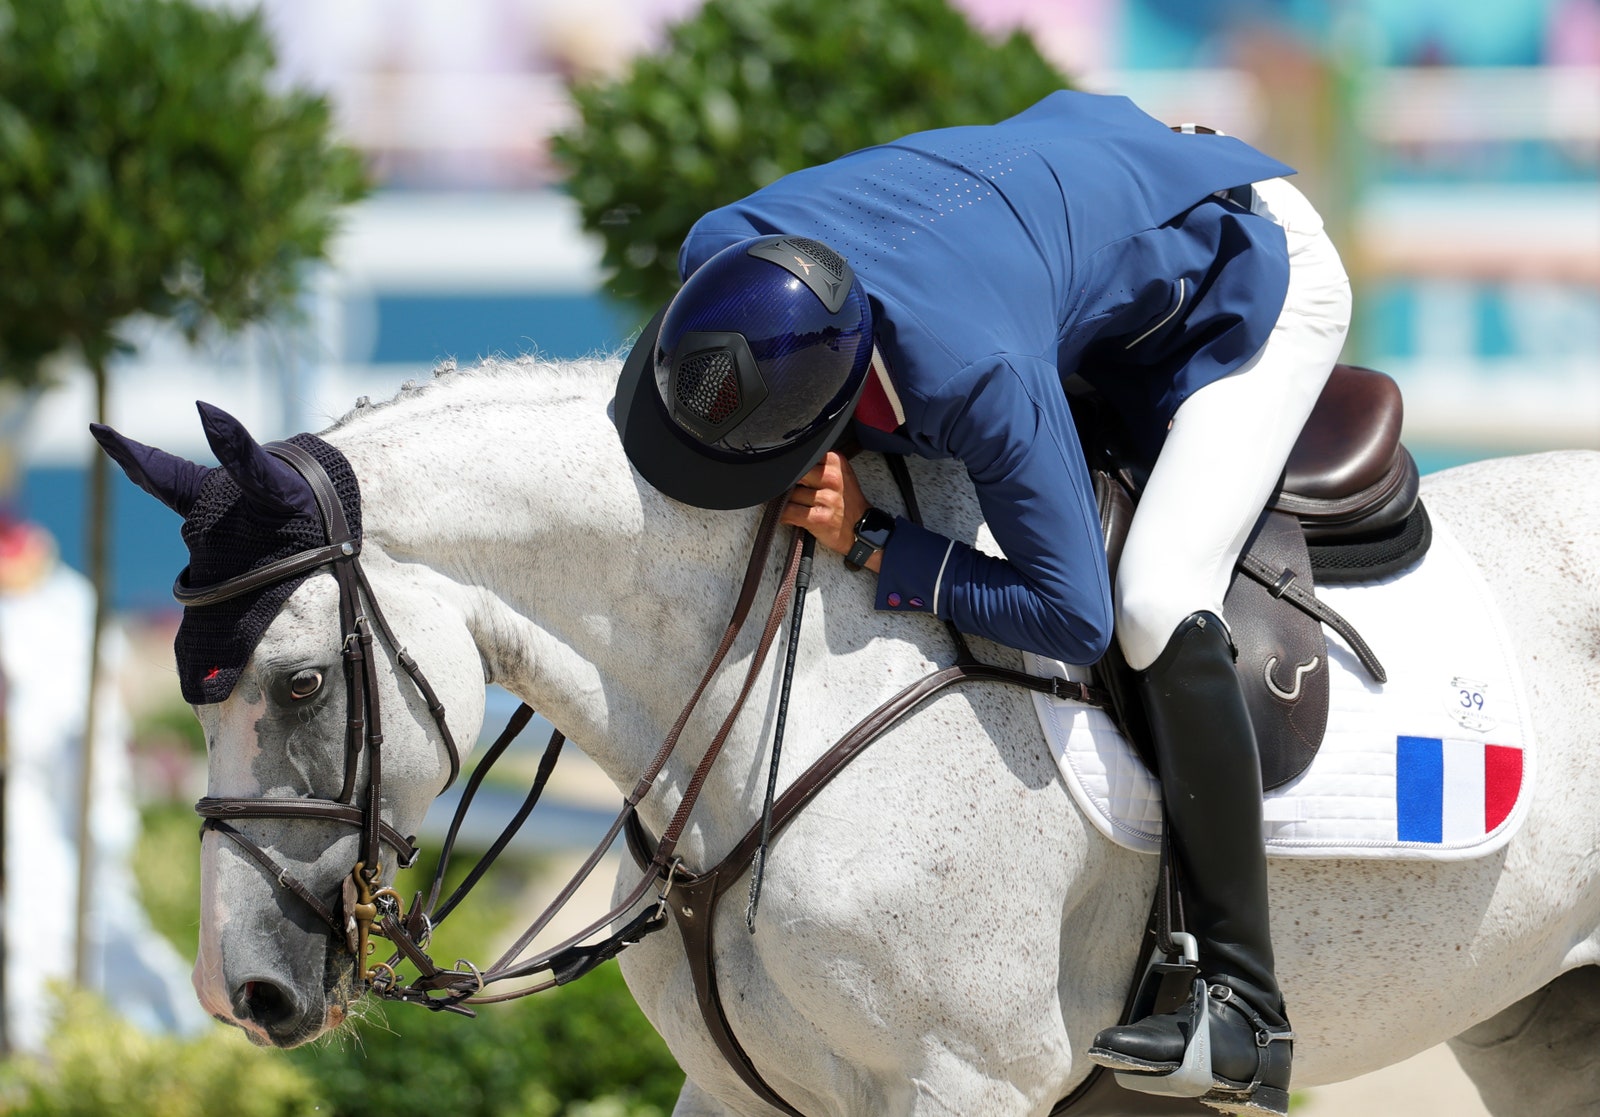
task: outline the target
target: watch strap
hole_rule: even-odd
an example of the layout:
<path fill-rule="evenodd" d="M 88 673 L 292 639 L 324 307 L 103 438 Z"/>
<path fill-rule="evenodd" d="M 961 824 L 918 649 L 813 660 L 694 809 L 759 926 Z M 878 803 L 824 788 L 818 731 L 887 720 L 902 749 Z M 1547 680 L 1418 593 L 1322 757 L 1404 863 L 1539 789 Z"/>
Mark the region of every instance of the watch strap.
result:
<path fill-rule="evenodd" d="M 844 559 L 847 568 L 855 572 L 863 569 L 875 553 L 883 549 L 894 532 L 895 522 L 892 516 L 876 508 L 869 508 L 854 527 L 855 536 L 851 546 Z"/>
<path fill-rule="evenodd" d="M 859 571 L 863 569 L 874 553 L 879 550 L 877 546 L 859 536 L 855 536 L 851 547 L 843 559 L 848 570 Z"/>

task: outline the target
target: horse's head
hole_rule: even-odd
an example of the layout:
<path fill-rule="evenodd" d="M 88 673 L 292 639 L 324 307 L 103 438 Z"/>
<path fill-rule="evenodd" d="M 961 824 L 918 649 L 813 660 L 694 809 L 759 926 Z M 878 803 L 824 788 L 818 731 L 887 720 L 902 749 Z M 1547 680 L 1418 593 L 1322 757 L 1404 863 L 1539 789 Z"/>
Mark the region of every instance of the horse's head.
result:
<path fill-rule="evenodd" d="M 202 423 L 222 468 L 202 467 L 97 426 L 95 437 L 133 480 L 185 518 L 183 534 L 192 558 L 174 590 L 186 610 L 175 646 L 182 689 L 204 725 L 209 767 L 203 840 L 200 945 L 193 979 L 202 1004 L 218 1018 L 240 1026 L 258 1043 L 293 1047 L 337 1025 L 367 984 L 375 958 L 363 956 L 371 921 L 392 908 L 384 891 L 400 863 L 415 855 L 410 841 L 432 799 L 452 780 L 460 763 L 439 703 L 451 710 L 451 728 L 475 735 L 483 713 L 482 671 L 470 634 L 445 597 L 362 538 L 360 490 L 348 461 L 333 446 L 309 435 L 262 447 L 230 416 L 201 404 Z M 403 640 L 423 653 L 425 677 L 400 647 Z"/>

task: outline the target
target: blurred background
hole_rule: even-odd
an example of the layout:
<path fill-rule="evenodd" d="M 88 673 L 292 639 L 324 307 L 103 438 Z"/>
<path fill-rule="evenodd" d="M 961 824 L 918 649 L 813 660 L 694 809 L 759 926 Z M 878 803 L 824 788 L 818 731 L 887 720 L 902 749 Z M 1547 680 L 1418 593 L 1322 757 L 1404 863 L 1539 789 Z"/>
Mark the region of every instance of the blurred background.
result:
<path fill-rule="evenodd" d="M 169 302 L 123 314 L 104 352 L 82 342 L 42 354 L 41 374 L 0 389 L 0 755 L 6 756 L 4 1043 L 27 1053 L 57 1036 L 56 1064 L 116 1095 L 130 1089 L 88 1053 L 104 1039 L 83 1002 L 52 1025 L 44 978 L 73 976 L 77 917 L 90 923 L 84 976 L 139 1032 L 212 1039 L 185 985 L 194 937 L 194 798 L 203 791 L 203 756 L 171 670 L 172 578 L 186 560 L 174 517 L 116 474 L 104 511 L 91 516 L 89 422 L 101 413 L 128 435 L 210 464 L 192 401 L 219 403 L 263 439 L 322 429 L 364 396 L 382 400 L 443 364 L 532 351 L 558 359 L 620 351 L 653 304 L 686 222 L 780 172 L 913 127 L 1003 117 L 1057 84 L 1125 95 L 1167 123 L 1199 122 L 1239 136 L 1301 169 L 1299 184 L 1326 216 L 1355 283 L 1357 318 L 1344 359 L 1391 372 L 1406 393 L 1406 440 L 1425 472 L 1491 455 L 1600 444 L 1600 0 L 949 0 L 875 0 L 845 16 L 770 0 L 420 0 L 265 0 L 257 27 L 274 54 L 264 84 L 322 98 L 330 140 L 355 152 L 371 190 L 340 185 L 326 238 L 308 241 L 282 299 L 244 314 L 185 315 Z M 446 1019 L 433 1044 L 458 1043 L 457 1063 L 497 1067 L 502 1094 L 462 1071 L 449 1111 L 664 1114 L 676 1089 L 659 1049 L 627 1069 L 597 1064 L 590 1082 L 552 1084 L 547 1059 L 572 1013 L 517 1008 L 472 1025 Z M 405 1075 L 377 1028 L 368 1039 L 297 1059 L 276 1112 L 363 1112 L 379 1100 L 361 1074 Z M 608 819 L 614 794 L 575 776 L 563 788 L 566 814 L 518 845 L 521 872 L 492 901 L 506 925 L 526 909 L 541 877 Z M 76 911 L 85 696 L 94 603 L 86 582 L 96 522 L 111 536 L 91 781 L 93 904 Z M 12 121 L 0 69 L 0 296 L 2 305 L 22 269 L 4 233 Z M 0 1112 L 25 1112 L 62 1080 L 11 1063 L 0 1077 Z M 788 88 L 796 59 L 841 56 L 828 102 Z M 600 1012 L 631 1012 L 613 972 L 601 975 Z M 221 1093 L 250 1051 L 211 1052 Z M 960 46 L 934 7 L 952 12 L 982 47 Z M 793 129 L 791 146 L 768 152 L 750 136 Z M 199 6 L 237 20 L 256 7 L 220 1 Z M 198 55 L 190 64 L 201 87 L 224 76 Z M 991 84 L 956 64 L 968 55 L 997 71 Z M 60 11 L 114 7 L 113 0 L 62 2 Z M 414 1036 L 434 1018 L 388 1024 Z M 488 922 L 475 931 L 487 945 L 502 931 Z"/>
<path fill-rule="evenodd" d="M 1356 282 L 1359 321 L 1345 358 L 1390 371 L 1406 390 L 1406 440 L 1426 469 L 1491 454 L 1600 443 L 1600 5 L 1586 0 L 959 0 L 954 5 L 992 35 L 1025 28 L 1043 54 L 1082 89 L 1125 93 L 1161 120 L 1203 122 L 1240 136 L 1301 169 L 1300 185 L 1329 218 Z M 666 24 L 693 11 L 692 0 L 347 0 L 338 4 L 271 0 L 262 7 L 277 46 L 281 76 L 328 94 L 339 133 L 365 156 L 377 189 L 346 213 L 327 266 L 308 276 L 300 329 L 276 321 L 196 346 L 156 323 L 130 323 L 139 354 L 117 363 L 109 414 L 126 433 L 199 460 L 206 453 L 191 404 L 200 397 L 232 410 L 263 438 L 322 428 L 364 394 L 383 399 L 442 360 L 531 350 L 562 358 L 618 348 L 638 321 L 603 289 L 600 238 L 585 231 L 549 139 L 574 123 L 570 78 L 621 74 L 634 56 L 662 48 Z M 92 398 L 87 375 L 69 367 L 8 438 L 16 440 L 16 508 L 52 530 L 68 563 L 82 568 L 83 498 Z M 183 553 L 175 531 L 142 529 L 155 513 L 118 478 L 116 599 L 119 608 L 163 611 Z"/>

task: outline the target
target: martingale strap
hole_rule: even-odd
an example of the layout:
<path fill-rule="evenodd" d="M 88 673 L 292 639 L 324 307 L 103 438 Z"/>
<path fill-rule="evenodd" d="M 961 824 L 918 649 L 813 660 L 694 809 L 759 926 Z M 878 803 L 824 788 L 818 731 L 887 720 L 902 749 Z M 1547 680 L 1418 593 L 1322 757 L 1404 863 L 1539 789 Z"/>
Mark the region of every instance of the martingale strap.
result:
<path fill-rule="evenodd" d="M 722 895 L 743 878 L 764 843 L 764 830 L 776 835 L 864 749 L 930 699 L 952 687 L 974 682 L 999 683 L 1047 693 L 1058 698 L 1105 707 L 1107 696 L 1093 687 L 1052 676 L 1040 676 L 981 662 L 956 664 L 920 678 L 874 709 L 797 778 L 773 804 L 769 831 L 765 820 L 752 827 L 717 865 L 697 875 L 678 868 L 662 874 L 656 849 L 661 844 L 649 836 L 635 810 L 628 813 L 626 833 L 629 849 L 649 880 L 652 868 L 663 883 L 663 898 L 683 941 L 702 1017 L 716 1046 L 747 1086 L 770 1105 L 791 1117 L 804 1117 L 764 1079 L 737 1038 L 723 1008 L 715 970 L 715 910 Z"/>
<path fill-rule="evenodd" d="M 715 910 L 722 895 L 749 872 L 751 881 L 746 920 L 752 933 L 760 873 L 769 842 L 864 749 L 930 699 L 953 687 L 976 681 L 1016 686 L 1049 694 L 1056 698 L 1109 709 L 1110 696 L 1099 688 L 1053 676 L 1039 676 L 976 660 L 962 632 L 945 622 L 959 655 L 957 663 L 917 680 L 871 711 L 816 760 L 774 801 L 770 796 L 760 819 L 714 867 L 699 873 L 688 872 L 679 861 L 663 862 L 661 851 L 667 844 L 650 837 L 635 809 L 627 809 L 625 834 L 631 855 L 645 872 L 644 879 L 662 882 L 661 902 L 654 915 L 669 912 L 682 940 L 703 1022 L 720 1053 L 749 1089 L 774 1109 L 791 1117 L 805 1117 L 764 1079 L 735 1034 L 723 1006 L 715 968 Z M 921 521 L 910 473 L 899 455 L 885 455 L 911 519 Z M 797 598 L 790 636 L 791 650 L 795 643 L 802 604 Z M 783 600 L 781 592 L 773 616 Z"/>

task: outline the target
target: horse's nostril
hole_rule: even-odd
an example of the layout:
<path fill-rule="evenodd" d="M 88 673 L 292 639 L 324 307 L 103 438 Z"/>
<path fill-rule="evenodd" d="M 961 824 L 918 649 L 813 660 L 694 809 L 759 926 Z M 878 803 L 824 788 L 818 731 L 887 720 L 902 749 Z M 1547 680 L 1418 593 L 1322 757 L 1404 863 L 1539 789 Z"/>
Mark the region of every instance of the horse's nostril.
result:
<path fill-rule="evenodd" d="M 243 983 L 238 994 L 238 1003 L 242 1007 L 244 1016 L 251 1021 L 269 1028 L 289 1020 L 294 1014 L 295 1009 L 290 997 L 277 984 L 262 980 L 250 980 Z"/>

